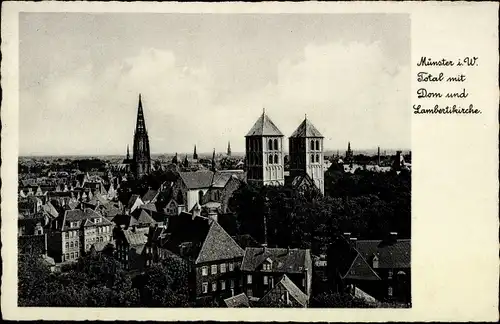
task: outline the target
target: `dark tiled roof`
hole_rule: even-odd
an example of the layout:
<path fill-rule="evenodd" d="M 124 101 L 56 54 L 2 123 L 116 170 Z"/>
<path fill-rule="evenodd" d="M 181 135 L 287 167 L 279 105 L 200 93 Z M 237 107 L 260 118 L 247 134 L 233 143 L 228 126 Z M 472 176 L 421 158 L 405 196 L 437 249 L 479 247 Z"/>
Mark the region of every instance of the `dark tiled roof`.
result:
<path fill-rule="evenodd" d="M 209 171 L 198 171 L 196 172 L 179 172 L 180 177 L 188 189 L 195 189 L 208 188 L 212 185 L 212 180 L 214 177 L 213 172 Z"/>
<path fill-rule="evenodd" d="M 148 224 L 146 225 L 151 225 L 155 223 L 155 220 L 150 216 L 146 210 L 141 209 L 137 209 L 133 214 L 134 218 L 136 218 L 137 222 L 142 225 Z"/>
<path fill-rule="evenodd" d="M 127 206 L 128 209 L 131 209 L 134 205 L 137 199 L 140 199 L 139 195 L 135 194 L 133 194 L 128 201 Z"/>
<path fill-rule="evenodd" d="M 143 195 L 142 200 L 145 202 L 153 200 L 157 195 L 159 191 L 150 189 L 146 192 L 147 193 Z"/>
<path fill-rule="evenodd" d="M 233 259 L 239 257 L 243 257 L 244 251 L 234 240 L 217 222 L 213 221 L 208 232 L 195 263 L 197 264 L 220 260 L 224 260 Z"/>
<path fill-rule="evenodd" d="M 164 248 L 169 250 L 174 253 L 180 255 L 180 247 L 181 243 L 192 242 L 193 249 L 189 251 L 189 257 L 195 260 L 199 254 L 201 246 L 206 237 L 210 227 L 207 219 L 199 217 L 192 218 L 192 215 L 182 213 L 178 216 L 169 218 L 167 230 L 168 234 L 168 238 L 165 243 Z"/>
<path fill-rule="evenodd" d="M 350 268 L 347 272 L 343 277 L 347 279 L 370 280 L 382 280 L 362 256 L 359 253 L 354 260 Z"/>
<path fill-rule="evenodd" d="M 377 255 L 379 262 L 379 268 L 411 268 L 411 240 L 407 239 L 403 239 L 391 243 L 383 240 L 358 240 L 356 244 L 356 248 L 363 257 L 370 263 L 374 255 Z"/>
<path fill-rule="evenodd" d="M 304 307 L 306 307 L 308 302 L 308 298 L 306 294 L 299 289 L 286 275 L 283 275 L 282 279 L 280 280 L 278 284 L 280 284 L 288 291 L 290 296 L 292 297 L 300 304 Z"/>
<path fill-rule="evenodd" d="M 245 235 L 239 235 L 233 236 L 233 238 L 237 243 L 240 246 L 244 249 L 248 247 L 257 247 L 260 245 L 259 244 L 252 236 L 248 234 L 243 234 Z"/>
<path fill-rule="evenodd" d="M 290 137 L 308 137 L 323 138 L 322 134 L 318 131 L 312 123 L 306 118 L 299 126 Z"/>
<path fill-rule="evenodd" d="M 224 300 L 225 303 L 228 308 L 248 308 L 250 307 L 250 303 L 248 298 L 246 294 L 245 293 L 241 293 L 241 294 L 230 297 Z"/>
<path fill-rule="evenodd" d="M 142 205 L 138 208 L 151 211 L 157 211 L 156 205 L 153 203 L 149 203 Z"/>
<path fill-rule="evenodd" d="M 123 233 L 126 242 L 131 246 L 142 245 L 146 244 L 148 236 L 149 228 L 140 228 L 135 230 L 135 232 L 131 230 L 124 230 Z"/>
<path fill-rule="evenodd" d="M 275 272 L 294 273 L 302 273 L 306 267 L 306 254 L 310 253 L 309 250 L 299 249 L 273 248 L 265 248 L 261 247 L 259 248 L 246 248 L 241 268 L 242 271 L 255 271 L 265 260 L 270 259 L 272 263 L 271 271 Z"/>
<path fill-rule="evenodd" d="M 77 221 L 87 219 L 98 218 L 102 218 L 102 215 L 91 209 L 87 208 L 83 210 L 81 209 L 67 210 L 65 213 L 65 217 L 66 221 Z"/>
<path fill-rule="evenodd" d="M 138 224 L 137 220 L 132 216 L 131 215 L 117 214 L 119 215 L 115 215 L 112 220 L 113 222 L 114 223 L 119 226 L 125 226 L 126 228 L 131 227 Z"/>
<path fill-rule="evenodd" d="M 258 119 L 250 130 L 247 134 L 246 136 L 284 136 L 278 128 L 264 112 Z"/>

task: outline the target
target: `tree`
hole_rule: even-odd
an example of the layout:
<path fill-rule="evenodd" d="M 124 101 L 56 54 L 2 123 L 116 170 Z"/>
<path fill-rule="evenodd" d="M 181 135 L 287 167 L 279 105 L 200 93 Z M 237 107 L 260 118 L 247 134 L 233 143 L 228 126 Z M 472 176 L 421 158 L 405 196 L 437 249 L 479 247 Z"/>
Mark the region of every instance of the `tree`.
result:
<path fill-rule="evenodd" d="M 370 308 L 374 306 L 359 298 L 357 298 L 347 293 L 325 292 L 311 299 L 311 307 L 314 308 Z"/>

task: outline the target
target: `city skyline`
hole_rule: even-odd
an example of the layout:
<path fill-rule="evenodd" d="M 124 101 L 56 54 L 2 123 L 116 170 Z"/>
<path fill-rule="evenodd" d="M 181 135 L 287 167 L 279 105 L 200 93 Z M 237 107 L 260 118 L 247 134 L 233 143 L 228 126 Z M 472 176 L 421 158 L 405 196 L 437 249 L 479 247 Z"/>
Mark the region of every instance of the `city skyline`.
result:
<path fill-rule="evenodd" d="M 345 150 L 348 140 L 357 149 L 381 148 L 410 149 L 409 68 L 409 20 L 407 15 L 366 14 L 346 15 L 316 14 L 264 15 L 126 14 L 84 14 L 22 13 L 20 19 L 20 156 L 72 155 L 126 155 L 126 146 L 132 144 L 138 94 L 142 92 L 145 117 L 153 155 L 190 151 L 195 144 L 201 152 L 224 152 L 230 140 L 233 152 L 244 152 L 244 135 L 264 109 L 288 139 L 306 115 L 325 136 L 325 150 Z M 34 51 L 38 52 L 37 58 L 29 55 Z"/>

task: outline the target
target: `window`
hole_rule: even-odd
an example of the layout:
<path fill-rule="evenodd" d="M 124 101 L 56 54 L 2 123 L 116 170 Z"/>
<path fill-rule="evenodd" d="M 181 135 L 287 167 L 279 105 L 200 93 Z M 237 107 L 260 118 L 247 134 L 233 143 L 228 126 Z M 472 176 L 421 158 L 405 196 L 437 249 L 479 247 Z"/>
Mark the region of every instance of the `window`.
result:
<path fill-rule="evenodd" d="M 250 274 L 248 275 L 247 276 L 247 282 L 248 284 L 252 284 L 252 275 Z"/>
<path fill-rule="evenodd" d="M 316 150 L 320 150 L 319 141 L 320 140 L 316 140 Z"/>
<path fill-rule="evenodd" d="M 202 270 L 202 276 L 207 276 L 208 274 L 208 268 L 207 266 L 203 266 L 201 270 Z"/>
<path fill-rule="evenodd" d="M 320 162 L 319 157 L 318 153 L 317 155 L 316 153 L 316 162 L 319 163 Z"/>
<path fill-rule="evenodd" d="M 66 260 L 69 260 L 69 253 L 66 253 Z"/>
<path fill-rule="evenodd" d="M 253 297 L 253 294 L 252 289 L 248 288 L 250 289 L 247 289 L 247 296 L 249 297 Z"/>
<path fill-rule="evenodd" d="M 229 263 L 229 269 L 230 273 L 232 271 L 234 271 L 234 263 L 230 262 L 232 263 Z"/>
<path fill-rule="evenodd" d="M 226 263 L 222 263 L 220 266 L 220 273 L 225 273 L 226 271 Z"/>
<path fill-rule="evenodd" d="M 393 296 L 393 288 L 392 287 L 388 287 L 388 296 L 391 297 Z"/>
<path fill-rule="evenodd" d="M 313 150 L 314 150 L 315 145 L 314 144 L 314 140 L 311 140 L 310 145 L 310 149 Z"/>
<path fill-rule="evenodd" d="M 69 242 L 66 242 L 65 244 L 65 248 L 68 249 L 69 247 Z"/>
<path fill-rule="evenodd" d="M 272 164 L 273 162 L 273 157 L 274 156 L 270 155 L 268 157 L 268 164 Z"/>
<path fill-rule="evenodd" d="M 74 242 L 70 242 L 70 248 L 73 248 L 74 246 Z"/>
<path fill-rule="evenodd" d="M 276 153 L 274 156 L 274 164 L 278 164 L 278 156 Z"/>
<path fill-rule="evenodd" d="M 101 218 L 96 218 L 94 221 L 94 223 L 99 224 L 97 223 L 101 223 Z"/>
<path fill-rule="evenodd" d="M 204 294 L 208 293 L 208 284 L 207 282 L 203 282 L 202 285 L 202 293 L 206 293 Z"/>
<path fill-rule="evenodd" d="M 74 253 L 69 254 L 71 255 L 71 259 L 74 259 Z"/>
<path fill-rule="evenodd" d="M 273 148 L 273 144 L 271 139 L 269 139 L 268 144 L 268 150 L 272 150 Z"/>
<path fill-rule="evenodd" d="M 274 150 L 278 150 L 278 140 L 276 139 L 274 139 Z"/>
<path fill-rule="evenodd" d="M 215 282 L 213 283 L 212 284 L 212 291 L 215 291 L 213 292 L 217 291 L 217 283 Z"/>
<path fill-rule="evenodd" d="M 201 189 L 198 193 L 198 201 L 201 205 L 202 199 L 202 198 L 204 194 L 202 190 Z"/>
<path fill-rule="evenodd" d="M 314 154 L 311 154 L 311 163 L 314 163 Z"/>
<path fill-rule="evenodd" d="M 268 276 L 264 276 L 263 279 L 263 281 L 264 285 L 268 285 Z"/>
<path fill-rule="evenodd" d="M 225 290 L 226 288 L 226 282 L 227 281 L 224 280 L 220 281 L 221 289 L 221 290 Z"/>
<path fill-rule="evenodd" d="M 264 263 L 263 266 L 263 270 L 270 271 L 271 269 L 271 264 L 269 263 Z"/>
<path fill-rule="evenodd" d="M 75 252 L 75 258 L 78 258 L 78 252 Z"/>
<path fill-rule="evenodd" d="M 233 289 L 235 285 L 234 284 L 234 279 L 231 279 L 230 282 L 230 288 Z"/>
<path fill-rule="evenodd" d="M 75 247 L 78 247 L 79 244 L 78 241 L 75 241 Z"/>
<path fill-rule="evenodd" d="M 393 271 L 389 270 L 388 275 L 388 279 L 392 279 L 393 275 Z"/>
<path fill-rule="evenodd" d="M 211 268 L 211 274 L 217 274 L 217 265 L 212 265 Z"/>
<path fill-rule="evenodd" d="M 68 239 L 69 239 L 69 232 L 65 232 L 65 238 Z"/>

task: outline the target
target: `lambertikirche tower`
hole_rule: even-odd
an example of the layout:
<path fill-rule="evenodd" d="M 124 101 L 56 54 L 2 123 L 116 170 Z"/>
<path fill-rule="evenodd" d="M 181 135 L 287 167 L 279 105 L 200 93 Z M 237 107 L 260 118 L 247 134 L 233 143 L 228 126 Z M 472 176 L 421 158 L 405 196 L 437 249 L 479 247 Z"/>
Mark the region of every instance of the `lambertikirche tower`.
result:
<path fill-rule="evenodd" d="M 149 140 L 146 127 L 142 103 L 141 95 L 139 95 L 139 100 L 135 133 L 134 133 L 133 156 L 131 166 L 131 170 L 134 174 L 137 179 L 145 175 L 150 173 L 151 169 L 151 164 L 150 149 Z"/>

